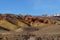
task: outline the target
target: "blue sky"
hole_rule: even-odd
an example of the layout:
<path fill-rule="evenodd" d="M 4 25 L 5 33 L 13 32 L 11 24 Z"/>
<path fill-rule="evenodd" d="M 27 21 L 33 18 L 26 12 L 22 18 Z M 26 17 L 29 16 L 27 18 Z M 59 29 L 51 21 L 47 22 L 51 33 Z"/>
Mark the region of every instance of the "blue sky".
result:
<path fill-rule="evenodd" d="M 26 15 L 24 14 L 36 15 L 40 15 L 47 14 L 52 15 L 53 14 L 60 13 L 60 0 L 0 0 L 0 13 L 9 13 L 18 14 L 22 14 Z"/>

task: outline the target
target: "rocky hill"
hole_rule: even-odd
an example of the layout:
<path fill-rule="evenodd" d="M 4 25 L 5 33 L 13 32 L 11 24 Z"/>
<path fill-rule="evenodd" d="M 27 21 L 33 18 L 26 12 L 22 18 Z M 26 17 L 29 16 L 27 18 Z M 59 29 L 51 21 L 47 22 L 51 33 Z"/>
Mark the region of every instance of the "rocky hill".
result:
<path fill-rule="evenodd" d="M 56 17 L 56 16 L 31 16 L 31 15 L 0 14 L 0 40 L 44 40 L 45 37 L 46 37 L 46 40 L 48 39 L 49 40 L 49 38 L 50 38 L 50 40 L 55 39 L 55 37 L 57 37 L 58 34 L 60 34 L 59 32 L 60 32 L 60 17 Z M 54 38 L 50 38 L 50 37 L 54 37 Z M 47 35 L 48 37 L 46 37 Z M 56 40 L 58 40 L 57 38 Z M 55 34 L 55 33 L 57 33 Z M 50 36 L 50 35 L 52 35 Z M 41 38 L 41 37 L 43 37 Z M 45 35 L 45 36 L 44 36 Z M 42 39 L 43 38 L 43 39 Z"/>

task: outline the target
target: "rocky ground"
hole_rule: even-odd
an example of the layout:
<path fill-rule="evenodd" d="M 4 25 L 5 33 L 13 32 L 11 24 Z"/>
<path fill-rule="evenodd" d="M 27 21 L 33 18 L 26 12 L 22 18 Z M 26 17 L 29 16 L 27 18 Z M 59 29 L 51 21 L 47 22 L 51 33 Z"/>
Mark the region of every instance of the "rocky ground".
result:
<path fill-rule="evenodd" d="M 34 27 L 30 28 L 32 27 L 26 28 L 22 28 L 22 31 L 19 31 L 21 30 L 7 32 L 8 31 L 2 32 L 0 32 L 0 40 L 60 40 L 60 25 L 51 25 L 53 26 L 49 26 L 44 28 L 36 27 L 38 28 L 32 28 Z M 1 31 L 1 30 L 0 29 L 0 31 Z"/>

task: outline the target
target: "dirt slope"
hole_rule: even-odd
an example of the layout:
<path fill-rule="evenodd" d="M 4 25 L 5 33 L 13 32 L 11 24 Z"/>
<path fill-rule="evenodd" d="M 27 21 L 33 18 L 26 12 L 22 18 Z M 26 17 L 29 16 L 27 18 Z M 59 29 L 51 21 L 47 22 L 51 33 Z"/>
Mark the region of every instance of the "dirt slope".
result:
<path fill-rule="evenodd" d="M 34 34 L 38 36 L 42 34 L 59 34 L 60 32 L 60 25 L 50 25 L 52 26 L 48 26 L 37 31 L 33 32 L 30 33 L 33 34 Z"/>

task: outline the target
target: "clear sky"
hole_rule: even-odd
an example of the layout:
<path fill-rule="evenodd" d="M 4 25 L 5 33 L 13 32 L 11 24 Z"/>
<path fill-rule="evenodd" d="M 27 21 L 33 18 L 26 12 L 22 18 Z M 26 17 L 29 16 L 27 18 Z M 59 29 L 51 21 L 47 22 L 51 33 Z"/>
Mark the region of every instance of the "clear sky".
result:
<path fill-rule="evenodd" d="M 24 14 L 37 15 L 50 14 L 60 13 L 60 0 L 0 0 L 0 13 L 8 13 L 21 14 L 19 13 Z"/>

